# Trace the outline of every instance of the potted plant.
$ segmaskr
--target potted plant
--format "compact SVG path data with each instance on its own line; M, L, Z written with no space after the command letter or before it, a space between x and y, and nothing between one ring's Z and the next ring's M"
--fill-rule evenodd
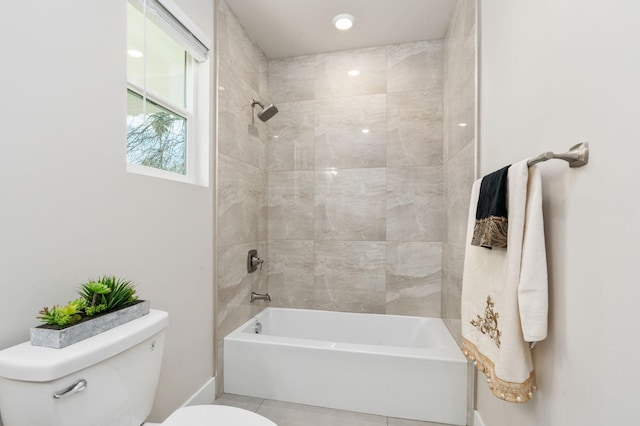
M138 300L135 287L131 281L120 279L113 276L104 276L96 280L89 281L81 285L79 291L79 298L70 302L65 306L46 307L40 310L38 318L45 324L31 328L31 345L55 348L62 348L132 320L148 313L150 308L150 302Z

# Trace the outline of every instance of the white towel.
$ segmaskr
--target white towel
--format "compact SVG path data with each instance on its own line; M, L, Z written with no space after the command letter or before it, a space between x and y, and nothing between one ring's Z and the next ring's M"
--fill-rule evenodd
M528 401L536 389L534 369L528 342L536 342L544 339L547 333L548 285L542 207L541 176L536 166L527 167L527 160L511 165L508 174L508 248L491 250L471 245L481 179L473 184L469 215L463 279L461 315L462 323L462 351L488 378L489 385L494 395L507 401L522 402Z

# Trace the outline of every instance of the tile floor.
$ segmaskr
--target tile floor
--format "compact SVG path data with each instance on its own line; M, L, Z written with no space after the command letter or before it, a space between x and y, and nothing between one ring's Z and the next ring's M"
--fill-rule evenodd
M229 394L223 394L214 404L233 406L253 411L273 421L279 426L448 426L439 423L423 422L345 411L284 402L251 397Z

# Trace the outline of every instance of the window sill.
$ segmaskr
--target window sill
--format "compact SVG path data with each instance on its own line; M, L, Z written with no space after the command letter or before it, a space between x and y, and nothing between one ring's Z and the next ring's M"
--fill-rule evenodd
M163 179L175 181L190 184L207 187L208 183L204 182L200 182L196 181L188 176L155 168L127 162L127 172L142 175Z

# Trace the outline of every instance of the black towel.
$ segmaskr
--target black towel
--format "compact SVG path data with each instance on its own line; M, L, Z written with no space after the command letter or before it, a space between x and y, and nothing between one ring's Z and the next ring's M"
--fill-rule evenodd
M510 166L507 166L482 178L481 184L476 212L476 218L471 245L484 247L489 249L496 248L507 248L508 217L507 204L508 180L508 170Z

